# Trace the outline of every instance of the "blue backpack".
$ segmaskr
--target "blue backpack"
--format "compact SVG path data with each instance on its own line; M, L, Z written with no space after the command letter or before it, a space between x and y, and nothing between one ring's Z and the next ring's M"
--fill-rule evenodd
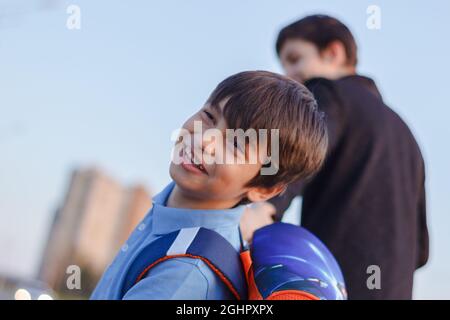
M143 249L133 262L128 271L122 286L122 297L138 282L145 277L150 270L159 263L172 258L185 257L200 259L215 273L226 286L237 300L317 300L321 299L334 300L345 300L347 296L342 273L334 257L320 240L304 228L284 223L275 223L257 230L254 234L250 248L242 246L240 253L224 238L215 231L201 227L182 229L162 236Z

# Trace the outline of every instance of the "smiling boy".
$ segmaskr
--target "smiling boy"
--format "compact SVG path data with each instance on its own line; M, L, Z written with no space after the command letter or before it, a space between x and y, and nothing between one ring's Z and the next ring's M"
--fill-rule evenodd
M106 271L90 299L234 299L233 294L208 264L201 259L186 257L178 257L166 260L156 265L138 282L125 292L121 291L129 269L138 254L147 246L162 236L181 229L197 230L201 227L215 231L228 241L237 252L241 249L239 222L246 203L264 201L281 193L289 182L311 176L319 169L324 159L328 142L325 122L312 95L304 86L284 76L264 71L248 71L231 76L218 85L202 108L183 124L184 137L177 139L175 157L170 166L170 174L173 180L162 192L153 199L153 207L132 235ZM234 138L229 141L226 131L231 129L250 130L278 130L278 141L273 141L270 135L263 139L242 144ZM272 142L277 145L276 173L272 175L260 174L264 168L273 164L274 158L256 156L266 154L268 149L272 150ZM204 129L223 133L223 141L217 141L196 133L194 129L199 122ZM205 161L205 157L212 159L225 158L232 161Z

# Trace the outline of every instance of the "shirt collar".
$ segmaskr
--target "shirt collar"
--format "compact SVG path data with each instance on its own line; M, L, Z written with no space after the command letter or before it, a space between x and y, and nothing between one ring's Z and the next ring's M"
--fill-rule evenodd
M210 229L229 227L239 227L240 218L245 208L244 204L230 209L216 210L204 210L194 209L174 208L166 207L166 202L176 183L172 182L164 188L162 192L157 195L153 198L153 207L152 211L153 219L153 223L152 232L157 235L166 234L183 228L198 227L202 227Z

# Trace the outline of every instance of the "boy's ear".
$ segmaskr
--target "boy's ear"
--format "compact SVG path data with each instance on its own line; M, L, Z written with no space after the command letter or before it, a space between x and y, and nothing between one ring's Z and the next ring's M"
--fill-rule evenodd
M346 53L345 48L342 42L335 40L337 41L332 41L321 53L322 57L326 62L335 64L336 65L345 65L347 57L346 58Z
M283 184L279 184L269 188L265 187L252 187L247 193L247 199L252 202L255 202L266 201L276 196L284 191L285 191L287 186Z

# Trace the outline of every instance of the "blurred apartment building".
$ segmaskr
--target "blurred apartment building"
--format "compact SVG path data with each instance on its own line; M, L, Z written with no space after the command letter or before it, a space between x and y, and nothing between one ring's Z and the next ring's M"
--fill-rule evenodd
M140 222L151 206L151 197L147 190L141 185L125 186L96 169L80 169L73 172L65 198L62 204L56 212L50 231L40 270L39 278L59 293L67 291L66 281L68 276L66 272L68 266L75 265L80 266L82 287L79 293L71 291L70 294L88 295L117 252L135 227Z

